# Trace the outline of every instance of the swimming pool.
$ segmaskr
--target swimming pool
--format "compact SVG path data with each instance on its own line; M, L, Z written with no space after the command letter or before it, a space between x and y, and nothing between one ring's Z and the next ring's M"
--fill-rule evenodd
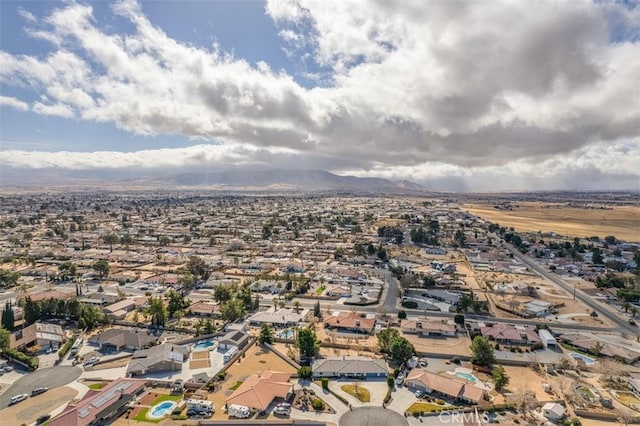
M596 362L596 360L585 355L573 352L571 352L568 354L571 358L575 359L579 359L583 360L586 365L594 365Z
M205 349L209 349L215 345L215 341L211 340L207 340L196 343L193 347L194 350Z
M278 333L278 337L286 339L293 339L294 337L294 331L291 329L285 329L287 330L283 330Z
M473 374L461 372L455 372L455 376L466 380L472 383L476 383L478 380Z
M151 408L147 413L147 417L154 419L161 418L168 414L177 406L176 402L172 401L164 401Z

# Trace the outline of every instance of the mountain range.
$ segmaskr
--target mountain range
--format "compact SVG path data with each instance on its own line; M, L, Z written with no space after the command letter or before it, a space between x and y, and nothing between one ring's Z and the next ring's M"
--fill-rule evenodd
M411 181L394 181L382 178L368 177L344 176L321 170L296 170L274 169L258 170L237 168L221 171L198 171L173 174L158 171L146 173L115 173L109 170L90 170L75 171L50 169L42 170L4 170L3 175L3 186L12 187L52 189L56 188L109 189L198 189L240 191L284 191L307 192L347 192L370 193L424 194L428 189Z

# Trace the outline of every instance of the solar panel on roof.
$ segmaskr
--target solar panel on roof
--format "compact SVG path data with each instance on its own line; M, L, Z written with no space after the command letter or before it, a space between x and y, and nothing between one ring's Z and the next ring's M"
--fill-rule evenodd
M100 408L114 397L116 393L124 390L131 386L131 382L124 382L120 383L113 388L105 392L101 393L98 397L91 401L91 405L96 408Z

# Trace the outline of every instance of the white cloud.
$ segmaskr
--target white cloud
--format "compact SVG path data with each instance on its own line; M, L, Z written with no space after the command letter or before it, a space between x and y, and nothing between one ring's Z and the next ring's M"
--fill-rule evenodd
M215 139L230 147L250 147L263 154L287 150L289 159L312 159L346 168L356 165L377 173L421 177L423 167L440 167L463 176L472 173L519 173L525 169L530 177L534 168L582 153L600 152L602 164L615 164L616 154L606 150L640 134L640 96L637 89L640 72L639 12L622 4L594 2L456 2L325 0L266 1L266 13L275 21L288 53L312 58L333 73L322 87L304 88L289 75L262 61L255 66L215 48L204 49L176 41L150 22L137 2L129 0L114 4L113 13L135 25L133 33L119 34L99 28L90 5L70 3L38 22L24 12L33 36L53 41L54 50L42 57L15 55L0 51L0 82L45 95L32 108L37 113L115 124L120 129L144 135L181 134L189 138ZM584 171L593 167L605 174L607 169L578 161Z
M29 110L29 107L27 103L13 97L1 96L0 94L0 105L8 106L19 110L25 111Z

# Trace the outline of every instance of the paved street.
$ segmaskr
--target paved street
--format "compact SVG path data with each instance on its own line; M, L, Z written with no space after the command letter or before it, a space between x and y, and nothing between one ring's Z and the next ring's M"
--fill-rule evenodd
M39 387L48 387L50 390L61 387L79 378L82 372L81 368L77 367L61 366L51 368L39 369L18 379L9 389L0 396L0 409L5 409L8 405L11 397L20 394L25 393L30 395L33 389Z
M614 323L617 327L616 331L629 333L631 335L637 335L639 332L638 328L632 326L625 320L609 310L607 307L593 299L591 296L587 295L580 289L574 289L571 285L566 282L559 276L548 271L528 256L522 254L510 245L506 243L506 247L513 253L516 258L538 274L556 284L570 294L574 294L577 299L600 314L606 317ZM574 326L573 328L579 328Z

